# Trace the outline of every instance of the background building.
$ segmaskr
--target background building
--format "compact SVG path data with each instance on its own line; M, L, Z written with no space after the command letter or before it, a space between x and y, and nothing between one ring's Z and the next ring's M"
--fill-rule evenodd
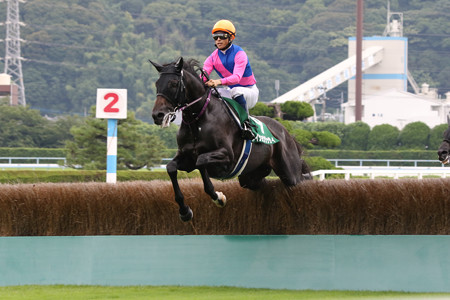
M17 85L14 84L11 80L11 76L5 73L1 73L0 76L0 99L2 99L5 101L1 101L13 105L18 105L19 90Z
M388 23L383 36L364 37L362 41L362 115L361 120L372 127L381 124L389 124L401 129L407 124L416 121L421 121L432 127L447 122L447 115L450 111L450 93L446 94L444 98L439 98L436 92L424 82L420 89L408 69L408 39L403 36L403 14L388 12ZM317 100L324 101L326 92L347 81L348 81L348 101L342 104L341 108L344 114L344 120L346 124L355 122L355 112L356 108L355 97L356 53L356 37L350 37L348 41L348 58L340 63L323 72L292 90L274 99L271 103L282 103L288 101L306 101L314 106ZM408 84L414 92L408 93ZM316 121L315 115L310 121Z

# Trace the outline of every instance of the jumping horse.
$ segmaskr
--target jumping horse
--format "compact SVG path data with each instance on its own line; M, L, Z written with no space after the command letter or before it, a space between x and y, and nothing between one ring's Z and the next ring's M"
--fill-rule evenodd
M178 150L176 155L167 165L167 171L173 185L175 200L178 204L181 221L188 221L192 219L193 213L190 207L186 205L178 182L177 175L178 170L190 172L198 168L204 185L204 190L218 207L223 207L226 203L226 196L222 193L215 190L210 178L221 179L228 178L235 167L242 158L243 146L247 142L241 138L239 124L233 120L222 98L210 88L205 85L201 76L208 76L202 72L198 62L192 59L185 62L182 57L174 62L163 65L150 61L159 73L159 78L155 84L157 93L152 115L155 124L165 127L170 125L174 118L175 112L182 111L182 122L177 135ZM273 170L285 186L293 186L310 176L309 168L301 157L303 149L279 122L269 117L259 116L255 119L265 123L272 135L280 141L274 144L256 143L251 143L251 151L248 156L245 167L238 176L241 187L256 190L260 189L265 183L265 178Z
M440 146L438 150L438 157L442 164L449 164L450 160L450 116L447 116L447 122L449 127L446 130L443 135L443 141Z

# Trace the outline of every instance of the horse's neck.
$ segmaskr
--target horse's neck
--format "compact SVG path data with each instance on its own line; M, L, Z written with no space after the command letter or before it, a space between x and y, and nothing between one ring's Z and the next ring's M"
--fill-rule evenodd
M208 91L205 87L202 82L200 82L196 77L195 79L191 73L185 72L185 86L187 107L183 112L184 116L188 119L197 118L198 114L203 114L203 112L206 108L207 104L206 103L208 97L207 92Z
M233 117L227 107L227 105L224 101L226 100L221 99L220 96L210 95L210 102L208 106L208 115L207 117L209 122L215 122L218 127L223 126L230 127L239 126L233 119Z
M196 78L194 78L194 75L188 72L184 72L185 75L186 95L188 102L191 102L196 100L206 94L206 89L204 85Z
M184 72L185 76L186 98L189 103L191 103L199 99L199 101L183 111L184 116L182 117L188 122L200 121L200 119L207 122L213 122L217 124L219 123L224 126L233 126L233 121L224 103L222 103L223 100L219 99L211 93L211 91L205 87L205 85L192 74L188 72ZM206 101L210 101L207 104Z

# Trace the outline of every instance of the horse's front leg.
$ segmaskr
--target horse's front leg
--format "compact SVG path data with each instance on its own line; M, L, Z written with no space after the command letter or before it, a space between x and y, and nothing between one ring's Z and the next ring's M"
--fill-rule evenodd
M208 174L205 168L200 168L202 169L199 169L203 182L204 186L204 190L212 199L212 200L218 207L223 208L226 204L226 196L221 192L216 192Z
M179 215L181 220L185 222L189 221L193 218L193 213L190 207L184 203L184 197L179 186L179 184L177 178L178 165L178 161L175 157L173 160L168 163L166 167L167 169L168 174L171 180L175 196L175 200L179 206Z
M207 170L210 169L217 178L224 178L228 173L230 166L230 160L225 149L221 149L216 151L202 154L198 157L197 161L196 166L199 170L201 174L204 185L204 191L210 196L213 201L217 206L223 208L226 204L226 196L221 192L216 192L212 183L210 179L209 174Z

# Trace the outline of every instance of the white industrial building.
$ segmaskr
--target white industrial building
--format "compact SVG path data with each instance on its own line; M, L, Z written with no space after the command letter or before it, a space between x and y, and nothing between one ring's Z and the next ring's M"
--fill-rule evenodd
M366 123L371 127L382 124L389 124L395 126L401 130L406 124L418 121L424 122L431 128L437 125L447 123L446 117L449 112L450 103L449 102L450 93L447 93L447 99L441 100L434 97L435 93L426 95L409 93L405 91L401 91L393 88L394 89L387 90L369 95L366 95L363 99L363 112L362 121ZM350 103L345 103L346 107L345 113L346 123L354 122L354 106L352 107Z
M389 124L395 126L401 130L406 124L417 121L421 121L432 127L447 122L447 115L450 111L450 93L446 94L444 99L439 99L435 91L425 83L419 88L408 69L408 39L402 36L402 29L403 17L401 13L388 13L388 23L384 36L364 37L362 41L362 115L361 120L371 127L382 124ZM355 122L355 91L356 59L356 38L350 36L347 59L286 93L274 99L271 103L282 103L288 101L308 101L314 108L314 103L328 91L348 80L348 101L342 104L345 124ZM415 93L407 92L408 81L412 87Z

